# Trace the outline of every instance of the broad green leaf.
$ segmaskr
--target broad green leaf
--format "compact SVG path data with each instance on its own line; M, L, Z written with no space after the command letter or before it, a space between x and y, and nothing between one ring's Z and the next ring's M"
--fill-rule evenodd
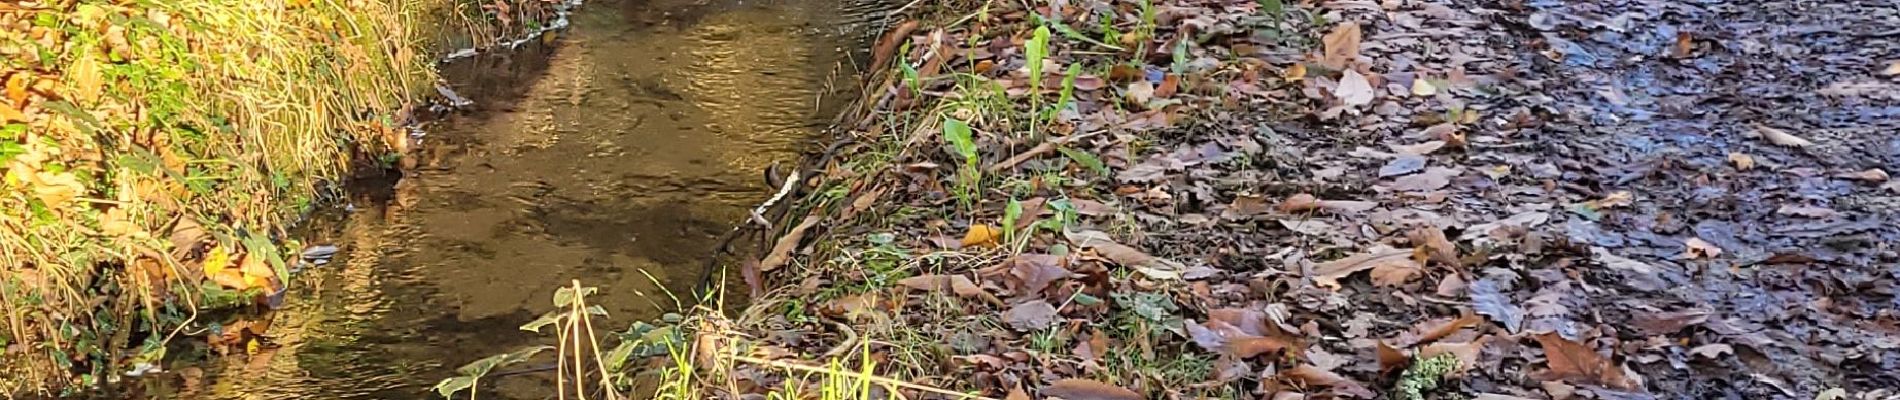
M445 398L451 398L454 394L472 387L476 382L476 378L468 376L457 376L444 379L436 385L433 390Z
M565 307L571 305L576 298L575 289L568 287L561 287L555 292L553 300L555 306L560 307ZM583 287L579 296L583 297L595 293L599 289L592 287Z
M1036 90L1041 88L1043 62L1048 54L1048 44L1050 33L1048 25L1038 26L1031 39L1025 45L1025 53L1027 57L1027 65L1031 87Z
M1284 6L1283 0L1259 0L1262 7L1262 11L1271 16L1277 17L1283 15L1285 6Z
M521 330L534 332L538 333L541 328L554 323L558 322L561 317L565 315L565 313L558 311L547 313L533 321L519 327Z
M958 154L968 160L973 160L977 157L972 130L965 122L951 118L946 118L943 125L943 136L955 149Z

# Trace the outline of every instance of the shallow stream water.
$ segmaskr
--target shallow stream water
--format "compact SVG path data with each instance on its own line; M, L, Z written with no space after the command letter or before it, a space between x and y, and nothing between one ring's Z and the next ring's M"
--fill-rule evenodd
M467 361L553 340L517 328L551 308L551 293L575 279L602 291L589 299L611 312L602 329L613 330L677 309L697 283L716 240L771 194L760 173L773 162L789 162L815 141L855 81L866 39L879 28L892 4L876 0L592 0L573 13L570 28L516 49L451 62L441 67L449 88L475 102L470 109L428 125L401 180L356 184L347 205L315 218L309 243L339 246L335 260L297 276L283 308L261 317L247 317L219 323L268 325L258 346L239 346L239 354L179 360L145 384L147 397L198 399L388 399L437 398L428 388ZM532 379L514 379L483 388L483 398L546 398L551 388Z

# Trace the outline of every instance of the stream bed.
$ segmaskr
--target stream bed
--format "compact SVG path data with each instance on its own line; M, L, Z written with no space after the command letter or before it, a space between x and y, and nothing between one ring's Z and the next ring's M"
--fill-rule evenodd
M602 291L589 299L611 313L597 328L617 331L633 321L652 319L688 303L717 238L746 218L746 210L771 196L761 173L774 162L789 162L815 142L853 86L866 43L895 4L877 0L596 0L573 12L569 28L515 49L450 62L440 67L449 87L475 103L468 110L427 125L401 179L354 184L347 203L320 213L308 224L310 244L338 246L336 259L297 277L282 308L268 314L218 322L220 329L253 328L263 338L228 355L175 356L165 372L141 381L146 397L196 399L438 399L429 387L468 361L554 340L517 328L552 308L551 293L575 279ZM525 378L500 380L482 389L483 398L551 398L551 384Z

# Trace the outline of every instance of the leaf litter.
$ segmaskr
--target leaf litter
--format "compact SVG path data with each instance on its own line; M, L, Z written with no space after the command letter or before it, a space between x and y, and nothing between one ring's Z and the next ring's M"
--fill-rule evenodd
M1886 294L1900 234L1884 169L1900 160L1882 138L1895 114L1868 94L1808 90L1883 74L1856 54L1897 50L1890 40L1860 40L1861 50L1830 37L1881 37L1875 27L1900 21L1898 12L1849 3L1817 6L1860 22L1836 25L1779 4L1750 8L1667 3L1425 1L1274 4L1325 18L1266 15L1260 1L1156 1L1152 37L1136 2L1080 1L1034 10L1077 30L1086 25L1130 54L1059 35L1049 44L1052 65L1098 65L1063 110L1035 123L1037 134L1068 138L1057 153L1028 135L980 135L979 158L1011 166L987 171L975 205L957 205L954 167L867 174L836 168L845 179L882 179L886 189L862 214L901 216L882 224L827 221L828 247L869 246L840 232L893 232L919 271L895 284L910 290L895 318L924 337L978 336L995 338L903 371L921 379L962 383L989 396L1086 398L1374 398L1398 386L1397 372L1422 359L1450 355L1458 372L1434 392L1469 398L1727 398L1810 397L1821 388L1844 387L1858 395L1877 396L1900 381L1871 371L1900 363ZM995 3L984 19L908 38L976 46L997 69L958 72L1021 89L1022 40L1031 29L1019 4ZM814 273L808 296L873 276L857 263ZM894 86L872 90L876 110L915 113L926 109ZM970 123L984 132L1026 132L1024 119L992 113ZM1802 59L1771 51L1748 35L1762 34L1819 52ZM1109 361L1200 364L1191 372L1107 368ZM919 150L891 164L957 166L961 159ZM1007 200L1044 198L1044 210L1004 220ZM1018 112L1054 99L1024 90L1001 93ZM824 332L824 326L780 316L759 324ZM945 79L926 82L928 93L951 93L962 83ZM836 342L771 344L820 354ZM951 114L979 115L969 102L946 102ZM1812 69L1781 82L1789 64ZM1103 171L1070 161L1093 158ZM1752 26L1798 26L1785 33ZM925 62L915 53L894 62Z

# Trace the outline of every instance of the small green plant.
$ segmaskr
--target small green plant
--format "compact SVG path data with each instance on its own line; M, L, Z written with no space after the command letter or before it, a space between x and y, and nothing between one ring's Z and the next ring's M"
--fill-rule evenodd
M1455 355L1448 353L1443 353L1427 358L1415 358L1413 364L1404 370L1393 390L1393 398L1401 400L1424 400L1426 393L1437 388L1441 384L1444 377L1455 370L1460 365L1460 361Z
M967 208L974 207L974 199L981 177L981 171L978 165L979 161L972 128L965 122L952 118L945 117L942 127L942 135L945 141L952 145L958 156L963 157L963 162L960 166L956 182L955 195L958 199L960 204Z
M1042 71L1044 61L1048 54L1048 47L1050 31L1047 25L1037 27L1032 37L1024 46L1027 64L1028 78L1030 82L1030 96L1031 110L1041 110ZM1031 137L1036 140L1040 139L1038 132L1037 124L1032 123L1030 127Z

